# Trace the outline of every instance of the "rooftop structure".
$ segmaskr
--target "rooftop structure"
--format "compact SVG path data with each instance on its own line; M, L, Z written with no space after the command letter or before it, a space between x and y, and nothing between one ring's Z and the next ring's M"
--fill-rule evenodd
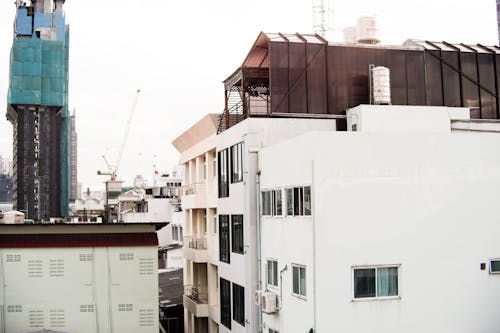
M68 101L68 67L69 45L69 27L65 25L65 17L63 9L64 0L34 0L28 5L22 1L16 1L17 11L14 27L14 35L10 61L10 82L8 96L7 118L13 124L13 151L14 201L16 209L25 212L27 218L45 222L52 217L68 217L70 152L69 142Z
M344 44L329 42L318 35L271 33L260 33L241 67L225 80L225 109L220 118L219 133L248 117L309 117L340 118L337 122L337 129L346 130L345 112L348 108L370 103L369 65L385 66L390 69L392 104L461 107L471 108L471 117L479 119L500 119L499 88L500 74L495 70L500 59L500 48L496 46L471 45L413 40L409 40L401 46L354 44Z

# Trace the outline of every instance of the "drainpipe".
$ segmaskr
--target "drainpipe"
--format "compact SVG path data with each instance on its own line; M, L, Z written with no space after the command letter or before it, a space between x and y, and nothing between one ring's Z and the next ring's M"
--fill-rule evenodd
M4 251L0 250L0 265L1 279L2 299L2 312L0 313L0 317L2 325L1 330L2 333L6 333L6 305L5 284L5 274L3 260L3 252Z
M280 270L280 298L279 307L278 307L280 311L279 312L279 320L280 326L279 328L280 332L284 332L283 327L283 323L282 325L283 319L283 310L282 312L283 302L282 300L283 298L283 274L286 270L287 271L288 266L286 264L284 268Z
M313 254L313 332L317 332L316 330L317 314L317 301L316 280L317 275L316 268L316 228L315 215L316 211L315 206L316 208L315 201L315 191L316 187L315 180L315 169L314 158L311 162L312 175L311 188L311 206L313 234L313 242L312 246Z
M256 219L257 256L257 290L262 290L262 285L261 268L262 264L261 253L261 231L260 208L260 172L258 162L258 149L249 149L249 154L255 154L257 161L257 169L255 183L256 209L255 213ZM258 332L262 333L262 326L263 322L262 311L262 307L259 303L258 310Z

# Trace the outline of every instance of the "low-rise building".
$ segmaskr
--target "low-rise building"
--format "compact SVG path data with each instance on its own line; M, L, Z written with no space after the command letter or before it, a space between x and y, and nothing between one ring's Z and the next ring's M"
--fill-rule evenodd
M156 232L157 226L153 224L24 224L9 225L0 224L0 332L21 332L45 329L75 333L102 332L145 332L155 333L159 332L157 252L158 242Z

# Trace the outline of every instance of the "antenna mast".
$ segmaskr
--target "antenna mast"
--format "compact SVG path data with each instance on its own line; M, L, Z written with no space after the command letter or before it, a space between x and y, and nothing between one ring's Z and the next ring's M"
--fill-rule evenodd
M313 31L328 40L333 40L333 0L312 0L313 8Z

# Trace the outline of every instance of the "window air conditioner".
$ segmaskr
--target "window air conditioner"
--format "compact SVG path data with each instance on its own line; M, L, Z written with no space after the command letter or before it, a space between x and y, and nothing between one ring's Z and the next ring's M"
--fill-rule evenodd
M262 292L260 300L262 308L263 313L274 313L278 311L278 304L277 295L271 292Z

